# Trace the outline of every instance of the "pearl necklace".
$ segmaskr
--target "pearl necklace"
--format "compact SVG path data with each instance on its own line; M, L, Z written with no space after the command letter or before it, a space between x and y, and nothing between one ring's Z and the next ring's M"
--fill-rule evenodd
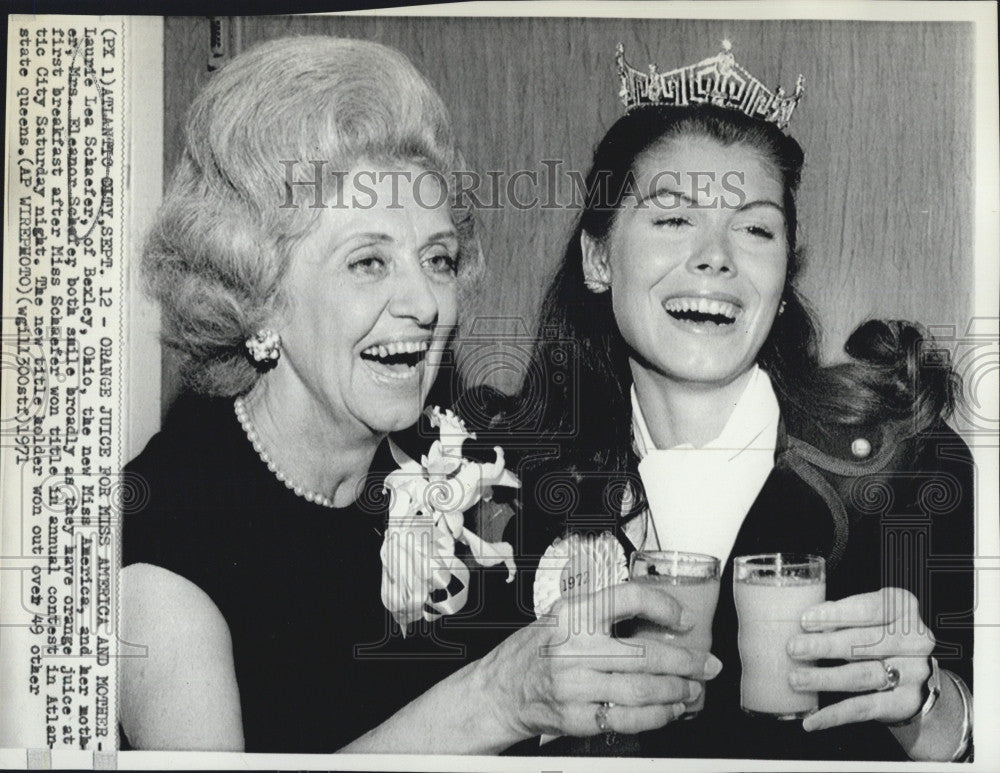
M328 497L298 485L276 466L260 442L259 436L248 414L245 403L242 397L238 397L234 403L235 414L241 426L253 448L272 474L290 490L296 495L305 499L310 502L327 508L336 509L332 500Z

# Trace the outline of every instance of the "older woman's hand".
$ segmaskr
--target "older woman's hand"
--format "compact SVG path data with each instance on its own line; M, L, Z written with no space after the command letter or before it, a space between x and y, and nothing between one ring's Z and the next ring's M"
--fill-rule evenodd
M690 628L682 606L662 588L649 583L627 583L561 603L553 609L554 622L539 621L516 632L483 661L490 671L489 683L496 688L498 718L520 739L543 734L589 736L605 730L634 733L657 728L682 716L686 702L697 698L702 688L697 680L715 678L722 666L715 656L692 652L669 642L668 638L616 639L610 634L613 622L639 617L676 631ZM599 726L601 703L611 703L603 712L604 726Z
M809 608L802 616L802 628L809 632L792 637L788 643L788 654L796 660L839 659L848 661L842 665L819 667L803 664L790 673L789 680L793 689L804 691L828 691L865 693L830 705L806 718L803 723L804 730L812 731L849 723L876 720L889 723L907 719L920 711L924 698L923 687L930 674L929 656L936 645L933 635L920 617L918 599L907 590L896 588L884 588L879 591L851 596L838 601L828 601ZM899 679L895 688L889 690L889 667L898 671Z

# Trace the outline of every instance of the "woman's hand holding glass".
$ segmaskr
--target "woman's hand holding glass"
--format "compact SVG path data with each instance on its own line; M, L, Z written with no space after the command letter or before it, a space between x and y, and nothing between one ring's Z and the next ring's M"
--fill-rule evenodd
M930 674L930 656L936 644L933 635L920 616L918 599L909 591L898 588L884 588L879 591L855 595L813 606L802 615L802 628L808 632L792 637L788 643L788 653L795 660L837 659L847 661L842 666L801 666L791 672L789 678L792 688L802 690L864 693L832 704L807 717L802 724L808 732L850 723L874 720L891 723L907 720L920 712L925 699L924 688ZM899 680L893 688L893 670Z
M501 720L519 739L542 734L588 736L604 731L635 733L660 727L683 716L687 703L702 694L699 680L713 679L723 667L716 657L671 644L666 638L619 639L612 636L613 623L637 617L678 632L692 627L681 605L664 589L652 583L627 583L558 603L547 620L538 621L514 634L482 661L496 697L495 706Z

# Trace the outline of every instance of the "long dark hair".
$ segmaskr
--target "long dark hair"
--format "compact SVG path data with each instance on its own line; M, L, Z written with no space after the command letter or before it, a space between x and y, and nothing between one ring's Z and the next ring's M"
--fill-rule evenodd
M869 321L857 329L845 347L853 362L825 367L820 364L818 330L807 305L794 286L801 267L795 198L805 155L799 143L770 124L728 109L705 105L694 107L643 107L621 117L598 145L586 180L588 198L543 301L536 344L525 385L505 412L509 427L494 416L493 426L517 434L532 428L540 440L558 445L560 450L550 464L582 476L594 471L626 474L636 466L631 440L629 348L618 330L609 293L594 294L584 286L580 237L584 232L599 242L609 234L641 155L669 138L690 135L709 137L725 145L745 144L768 158L781 177L788 234L788 267L783 297L784 305L758 355L757 363L769 374L790 432L807 420L822 429L848 425L879 425L886 441L919 431L952 409L953 377L948 367L921 368L923 334L909 323ZM551 346L565 347L567 341L576 347L577 378L545 379ZM481 396L476 412L488 410ZM545 383L544 394L538 395L538 383ZM635 511L644 506L640 496Z

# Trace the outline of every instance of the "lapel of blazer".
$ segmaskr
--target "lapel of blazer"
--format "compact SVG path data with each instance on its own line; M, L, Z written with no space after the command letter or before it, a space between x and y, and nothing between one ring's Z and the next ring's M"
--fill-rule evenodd
M789 435L783 417L779 422L774 466L739 529L727 567L723 567L724 573L731 569L732 557L756 553L793 552L821 555L827 560L828 570L834 570L843 554L848 536L848 518L842 499L833 486L811 461L807 453L822 454L819 450ZM629 555L635 549L624 532L623 524L619 523L616 533Z
M824 556L830 569L835 568L846 546L848 523L843 504L837 493L821 474L802 458L797 449L798 440L788 435L783 418L779 423L774 466L742 524L733 547L732 557L756 553L785 552L807 553Z

